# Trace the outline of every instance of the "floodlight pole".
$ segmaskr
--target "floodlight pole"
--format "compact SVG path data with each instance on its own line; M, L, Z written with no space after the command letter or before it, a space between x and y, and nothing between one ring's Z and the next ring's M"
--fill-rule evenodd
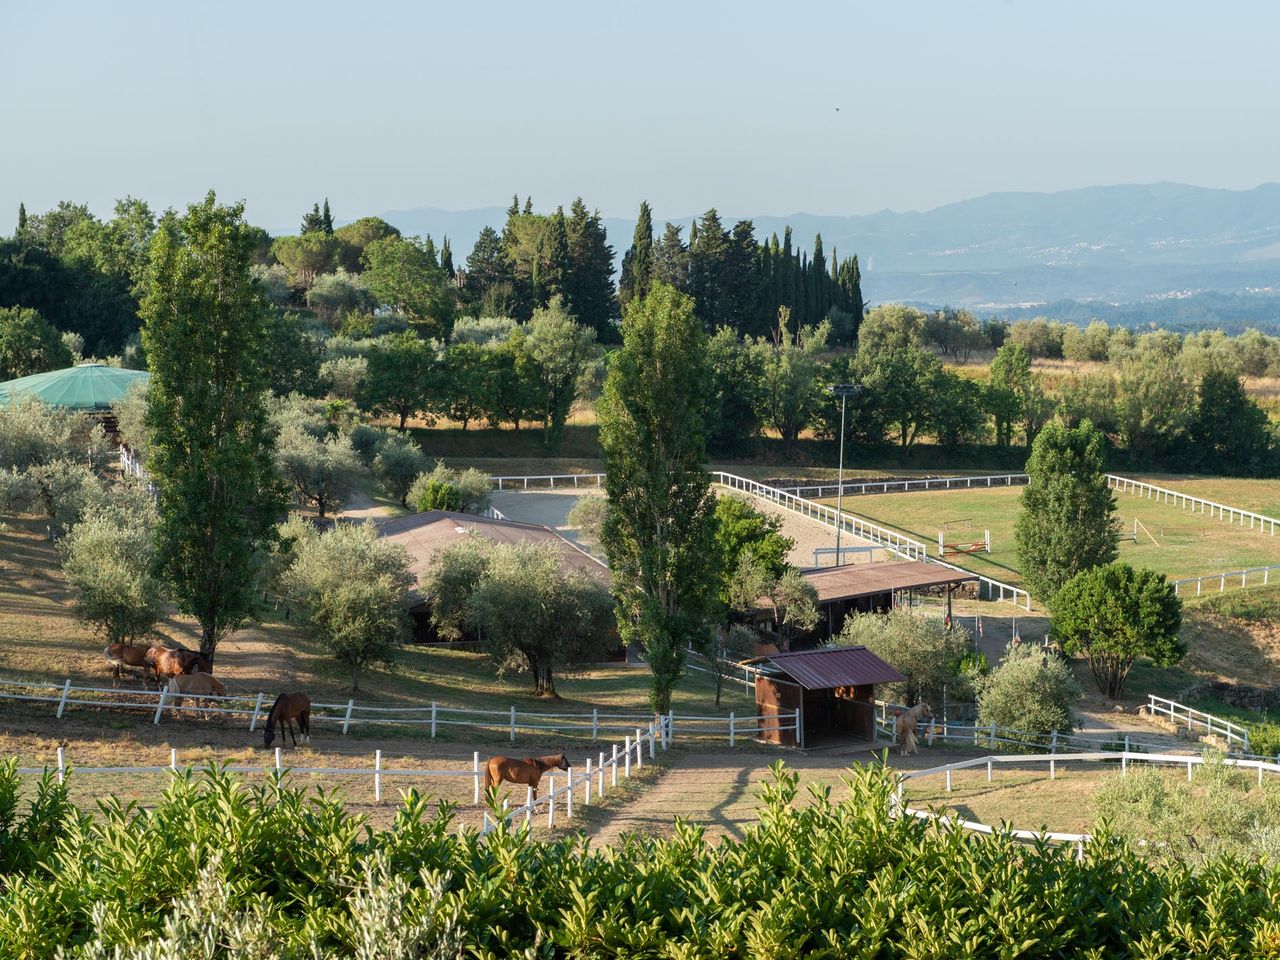
M842 499L843 489L843 457L845 433L845 421L848 396L857 390L856 385L846 384L835 384L830 387L830 393L841 398L841 412L837 490L837 525L835 566L841 565L841 535L843 527Z

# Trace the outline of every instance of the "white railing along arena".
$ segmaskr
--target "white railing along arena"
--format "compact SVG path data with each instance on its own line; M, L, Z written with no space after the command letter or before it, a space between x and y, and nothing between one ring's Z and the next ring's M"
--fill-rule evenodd
M1255 585L1268 585L1271 571L1280 571L1280 564L1256 567L1233 571L1179 579L1171 582L1175 589L1175 596L1190 595L1190 588L1194 583L1195 589L1194 596L1201 596L1205 590L1205 585L1208 584L1209 592L1223 592L1229 588L1243 588L1249 586L1251 575Z
M842 483L823 483L812 485L778 487L783 491L816 499L826 499L837 496L855 496L891 493L920 492L940 489L944 490L1023 485L1028 482L1028 475L1024 473L969 476L954 476L927 478L906 478L898 480L874 481L846 481Z
M649 713L593 710L589 712L523 712L513 705L506 709L476 710L444 706L436 702L418 707L377 707L358 704L352 699L344 703L312 702L312 722L341 724L341 733L347 735L353 725L368 724L422 727L434 739L441 727L455 726L506 732L512 742L521 733L543 733L576 734L598 740L602 734L626 732L654 717ZM61 685L0 680L0 700L54 704L58 720L72 707L110 708L146 712L158 726L167 710L172 714L239 717L248 720L249 733L265 722L273 699L265 693L187 698L178 706L165 687L158 691L80 686L68 679ZM664 719L670 730L677 725L689 735L727 738L732 747L739 737L756 737L764 733L787 731L799 735L799 709L781 717L765 715L735 716L680 715L671 710Z
M1108 473L1107 480L1110 487L1124 493L1137 495L1160 502L1171 504L1223 520L1232 525L1238 524L1243 527L1247 524L1249 529L1258 529L1274 535L1280 520L1275 518L1197 497L1141 481Z
M1249 733L1246 727L1166 698L1150 695L1147 710L1152 714L1165 716L1177 726L1192 731L1203 729L1207 735L1222 737L1229 745L1240 747L1245 753L1249 753Z

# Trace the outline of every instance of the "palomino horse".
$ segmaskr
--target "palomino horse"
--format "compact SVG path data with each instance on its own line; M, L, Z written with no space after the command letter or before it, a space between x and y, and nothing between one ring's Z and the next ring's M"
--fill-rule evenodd
M531 786L532 790L532 797L536 800L538 796L538 786L544 773L553 769L568 771L572 767L563 753L535 758L515 759L504 756L495 756L490 758L486 765L483 784L486 789L499 785L503 781Z
M146 657L149 647L140 645L132 645L118 642L108 645L103 651L103 656L110 666L113 674L113 682L118 684L124 667L130 667L141 668L144 674L148 671Z
M197 705L202 697L213 695L218 696L225 696L225 685L211 674L198 672L187 675L179 675L171 677L167 689L167 694L173 705L174 715L180 717L179 705L184 699Z
M146 665L158 687L162 678L166 679L196 672L212 673L212 664L207 657L199 653L182 648L177 649L153 645L146 651L145 658Z
M932 720L932 711L927 703L921 702L912 707L897 712L897 725L901 756L908 756L917 752L918 748L916 730L921 719Z
M293 740L293 746L297 746L298 740L294 730L292 721L297 718L299 728L303 736L303 743L310 744L309 726L310 702L308 695L300 693L282 693L276 699L270 711L264 730L264 746L270 747L275 737L275 726L279 724L282 743L286 726Z

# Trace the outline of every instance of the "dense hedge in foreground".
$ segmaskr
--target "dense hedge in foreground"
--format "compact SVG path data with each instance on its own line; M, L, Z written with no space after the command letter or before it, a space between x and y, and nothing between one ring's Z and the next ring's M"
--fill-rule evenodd
M374 832L334 801L274 787L251 789L220 772L174 781L163 802L150 814L107 804L92 818L76 813L57 784L46 780L30 815L20 814L13 767L0 768L0 956L148 957L559 957L787 958L796 957L1280 957L1280 871L1224 859L1195 870L1180 866L1151 868L1122 843L1097 842L1078 863L1072 853L941 833L918 821L894 821L884 814L893 776L878 768L856 768L838 803L821 794L803 809L792 809L797 779L781 770L762 794L761 822L741 839L708 846L697 829L681 826L670 840L638 839L616 849L589 850L581 839L535 842L521 831L499 832L481 843L471 831L459 837L424 799L411 794L389 830Z

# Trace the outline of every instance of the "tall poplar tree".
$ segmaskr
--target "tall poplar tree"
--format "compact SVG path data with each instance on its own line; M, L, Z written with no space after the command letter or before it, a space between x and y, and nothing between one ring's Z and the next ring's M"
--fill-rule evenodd
M147 420L151 435L148 468L158 493L157 566L167 580L180 610L195 617L201 625L200 651L212 660L220 641L252 615L260 565L286 502L272 463L273 438L263 398L269 384L268 306L250 271L255 251L254 236L243 218L243 204L219 206L212 191L202 203L190 205L185 216L163 219L153 241L147 288L141 307L144 323L142 335L150 370Z
M1086 420L1074 429L1052 420L1036 437L1026 467L1029 479L1020 498L1021 509L1015 521L1015 540L1018 563L1029 591L1038 599L1051 607L1057 592L1079 572L1113 562L1118 554L1119 521L1116 517L1116 499L1106 483L1104 457L1105 437Z
M713 557L715 499L707 472L704 431L710 387L707 341L690 297L658 282L647 295L631 303L622 322L623 346L613 354L598 410L608 498L601 539L608 556L619 605L619 628L624 638L641 646L652 673L650 701L655 713L669 710L673 687L683 673L687 645L704 640L706 615L718 587Z

